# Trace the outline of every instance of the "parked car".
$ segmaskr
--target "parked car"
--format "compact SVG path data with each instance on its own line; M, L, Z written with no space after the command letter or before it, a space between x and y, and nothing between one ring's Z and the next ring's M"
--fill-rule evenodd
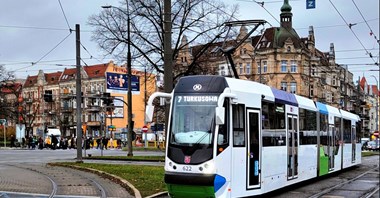
M380 149L379 150L380 146L380 141L369 141L367 144L367 150L375 151L379 151Z

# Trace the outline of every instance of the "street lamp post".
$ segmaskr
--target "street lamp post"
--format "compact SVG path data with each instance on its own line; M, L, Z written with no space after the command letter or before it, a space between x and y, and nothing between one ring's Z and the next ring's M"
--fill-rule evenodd
M126 13L121 9L117 7L111 6L103 6L101 7L105 9L110 8L114 8L126 14L127 14L127 41L128 39L127 48L127 66L128 78L127 82L128 86L127 100L128 106L127 104L128 110L128 140L127 138L128 146L128 156L133 156L132 145L132 135L133 131L132 120L132 97L131 76L131 57L130 42L131 44L130 35L130 20L129 5L128 0L126 0L127 9L127 13Z
M376 131L378 131L379 127L378 129L379 121L378 117L379 111L379 93L376 93L377 96L376 101ZM379 86L380 86L378 82L378 80L374 75L370 75L375 78L377 85L377 86L379 90Z

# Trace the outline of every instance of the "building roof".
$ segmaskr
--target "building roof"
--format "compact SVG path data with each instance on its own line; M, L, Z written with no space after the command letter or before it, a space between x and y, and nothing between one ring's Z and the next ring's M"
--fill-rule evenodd
M107 64L103 64L88 66L83 66L83 67L89 78L93 78L104 77L108 66L108 62Z
M24 87L32 87L37 84L37 82L38 76L36 75L32 76L28 76L24 84Z
M58 71L60 72L50 73L46 73L44 74L45 78L45 80L47 83L47 85L52 85L57 84L59 83L59 79L62 74L62 72Z
M70 81L75 79L76 75L76 68L68 68L70 69L65 68L61 76L59 81L61 82L65 82Z

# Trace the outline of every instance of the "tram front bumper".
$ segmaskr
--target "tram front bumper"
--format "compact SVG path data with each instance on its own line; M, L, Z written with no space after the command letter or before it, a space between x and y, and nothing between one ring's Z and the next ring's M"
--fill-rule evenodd
M215 197L215 193L226 183L226 179L220 175L214 174L200 174L178 173L165 173L165 182L167 185L170 196L175 198L178 197L184 198L191 197L191 198L196 197L204 197L208 198Z

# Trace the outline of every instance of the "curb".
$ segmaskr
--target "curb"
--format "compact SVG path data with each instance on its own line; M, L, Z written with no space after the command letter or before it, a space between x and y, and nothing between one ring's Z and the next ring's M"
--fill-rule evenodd
M159 196L164 195L168 193L168 191L162 191L164 192L160 192L146 197L147 198L154 198Z
M134 195L134 197L138 198L142 198L141 194L138 189L134 187L131 183L124 179L118 176L110 174L106 172L90 168L86 168L78 166L72 165L63 165L64 168L65 167L74 168L80 170L91 172L97 174L101 176L105 176L115 182L116 179L122 187L127 187L133 191ZM48 163L49 165L54 166L62 166L62 165L56 164L52 164Z

